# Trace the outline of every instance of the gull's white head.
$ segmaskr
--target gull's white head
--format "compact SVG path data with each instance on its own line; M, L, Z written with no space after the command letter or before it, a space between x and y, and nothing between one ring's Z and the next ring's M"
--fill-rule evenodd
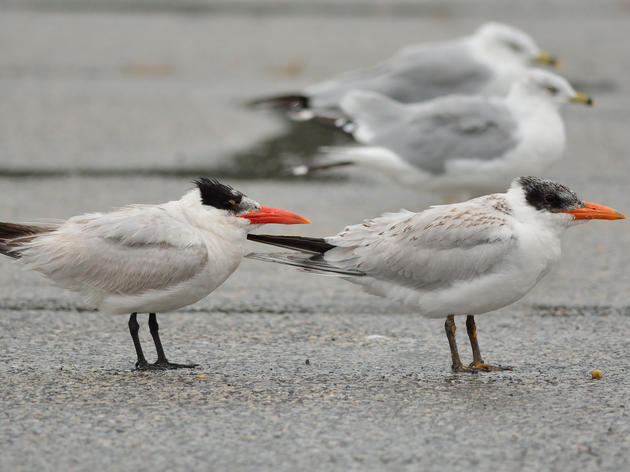
M311 222L307 219L295 213L285 210L264 206L230 186L221 183L215 179L210 179L202 177L194 181L197 187L183 197L188 207L193 210L196 219L208 226L224 223L251 228L257 225L272 223L283 224L306 224Z
M531 69L518 81L513 85L510 94L523 96L528 99L535 98L539 98L549 103L551 103L559 107L569 102L580 103L590 106L595 105L592 98L580 92L576 92L566 79L549 71L538 69Z
M591 219L603 219L612 220L626 217L610 207L581 200L576 193L567 187L554 181L531 176L515 178L507 194L512 206L521 218L531 217L560 229L575 223Z
M526 33L516 28L506 24L494 22L484 24L476 30L474 36L481 45L483 49L497 61L510 61L519 63L524 66L530 65L534 62L545 63L554 66L558 63L555 57L542 51L531 37Z

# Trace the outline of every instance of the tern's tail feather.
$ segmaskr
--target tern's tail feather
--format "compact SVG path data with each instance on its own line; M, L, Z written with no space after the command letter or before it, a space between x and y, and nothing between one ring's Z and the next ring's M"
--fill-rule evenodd
M363 272L351 269L345 269L331 264L325 260L324 254L337 246L327 243L323 238L314 238L294 236L282 236L249 234L248 239L254 241L299 251L298 253L251 253L245 256L249 258L269 262L279 263L298 267L308 271L324 275L347 276L361 276L365 275Z
M10 257L17 258L21 257L20 249L22 245L31 241L36 236L42 233L48 232L56 228L56 225L35 225L19 224L0 222L0 253Z

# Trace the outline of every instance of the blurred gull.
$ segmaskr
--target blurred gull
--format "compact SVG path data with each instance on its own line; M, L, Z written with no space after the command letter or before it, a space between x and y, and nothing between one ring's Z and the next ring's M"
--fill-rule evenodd
M353 91L342 100L342 109L350 119L333 119L333 124L353 136L359 142L370 147L326 147L327 155L320 159L319 166L294 168L293 173L299 175L317 169L353 164L360 164L386 174L407 185L420 186L443 196L461 198L499 190L507 185L515 175L538 174L560 158L565 148L565 128L558 109L568 101L593 105L592 99L581 93L576 92L564 78L547 71L532 69L519 81L515 83L507 97L451 96L416 104L403 104L371 91Z
M403 49L391 58L372 67L345 73L336 78L309 86L302 93L265 98L254 101L251 105L287 111L293 119L309 119L311 109L338 109L341 100L346 93L355 89L375 91L404 103L413 103L451 94L505 95L514 81L520 78L533 62L555 65L557 59L540 49L529 35L509 25L498 23L485 23L472 35L448 41L410 46Z

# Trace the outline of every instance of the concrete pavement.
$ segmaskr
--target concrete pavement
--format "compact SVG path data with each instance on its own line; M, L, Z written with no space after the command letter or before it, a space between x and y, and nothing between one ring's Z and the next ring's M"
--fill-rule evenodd
M626 470L630 466L629 375L630 291L626 279L630 231L626 222L594 222L568 230L562 262L520 303L477 319L481 348L487 361L516 365L516 371L483 375L451 375L442 320L424 320L408 310L333 279L249 260L213 295L188 308L159 316L166 352L172 360L200 363L195 371L132 373L134 354L125 317L107 317L88 309L79 297L58 289L6 259L0 260L0 470L552 470ZM290 143L274 138L287 130L270 115L252 113L239 106L245 99L299 87L349 68L374 63L405 44L467 33L490 16L519 25L564 59L562 73L598 100L595 109L567 108L567 156L547 173L589 199L630 213L628 142L630 56L627 51L630 9L625 2L530 2L516 6L498 2L391 2L391 6L353 1L336 2L221 2L209 0L151 3L141 1L85 2L0 1L0 219L14 221L64 217L131 203L155 203L179 197L198 173L219 175L260 202L297 211L313 220L313 226L267 229L317 235L334 233L348 223L398 208L421 209L433 202L431 194L365 178L299 181L251 179L273 176L317 140L304 129L293 133ZM147 351L152 352L145 316L141 317L141 335ZM591 380L590 370L602 369L603 380ZM464 339L459 338L464 359L471 358Z

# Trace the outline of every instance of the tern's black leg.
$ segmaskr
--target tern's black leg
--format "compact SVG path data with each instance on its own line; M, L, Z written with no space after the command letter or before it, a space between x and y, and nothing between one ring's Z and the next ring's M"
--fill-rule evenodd
M130 333L132 337L137 355L137 359L136 368L141 369L145 368L148 364L144 356L138 335L139 329L139 325L137 321L137 313L131 313L128 324Z
M155 313L150 313L148 325L149 323L150 332L153 338L155 345L158 357L157 362L167 362L167 361L161 342L159 335L159 326L157 322L157 318Z
M154 341L158 357L157 361L151 365L156 368L163 369L192 368L197 367L199 364L182 364L172 363L167 360L161 342L159 335L159 327L155 313L149 313L149 328Z
M513 370L513 367L507 366L496 366L484 363L480 351L477 338L475 319L473 315L468 315L466 322L467 331L471 345L473 356L473 361L469 366L470 369L489 371L509 370Z
M449 344L451 352L452 362L452 370L455 372L469 371L470 369L464 366L461 361L458 352L455 336L456 330L456 326L454 320L454 315L448 315L445 324L445 330L446 334Z

